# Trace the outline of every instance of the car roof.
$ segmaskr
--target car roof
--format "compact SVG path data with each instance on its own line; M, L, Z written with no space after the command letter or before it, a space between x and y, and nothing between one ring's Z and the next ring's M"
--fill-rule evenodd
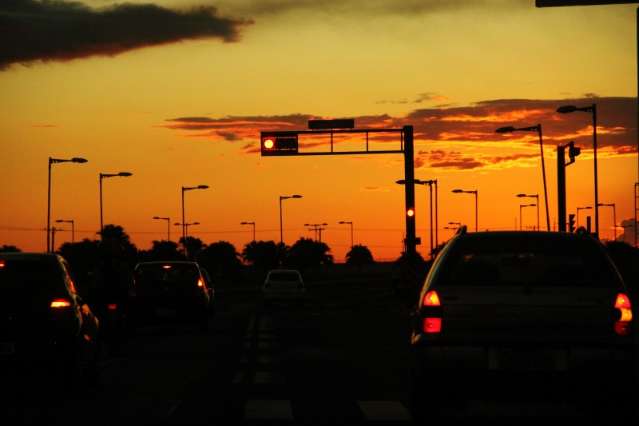
M136 266L143 265L157 265L176 264L200 265L197 263L199 262L191 261L177 261L173 260L171 261L150 261L138 262Z
M6 259L23 260L35 260L39 259L43 260L48 259L60 259L59 255L55 253L31 252L0 252L0 258Z
M494 238L497 239L512 238L533 239L540 240L544 239L552 241L571 240L596 241L595 238L588 234L562 232L546 231L520 231L513 230L509 231L492 231L464 232L458 233L454 239L489 240Z

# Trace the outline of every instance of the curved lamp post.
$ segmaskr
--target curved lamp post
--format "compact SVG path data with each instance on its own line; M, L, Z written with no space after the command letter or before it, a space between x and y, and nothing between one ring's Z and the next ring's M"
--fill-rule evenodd
M103 179L107 178L118 177L129 177L133 174L129 172L120 172L118 173L99 173L99 195L100 217L100 235L102 239L103 225L103 194L102 183Z
M51 178L51 173L52 165L54 164L71 162L72 163L85 163L89 160L79 157L74 157L70 159L61 159L49 157L48 160L48 187L47 210L47 240L46 242L47 246L46 251L51 252L53 248L51 242L51 227L50 223L51 219Z

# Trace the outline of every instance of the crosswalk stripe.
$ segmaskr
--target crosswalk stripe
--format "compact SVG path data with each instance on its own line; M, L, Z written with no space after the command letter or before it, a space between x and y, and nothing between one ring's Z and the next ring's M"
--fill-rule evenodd
M398 401L358 401L358 404L365 418L372 421L410 421L411 417L408 411L402 403Z
M246 420L293 420L293 415L291 403L289 400L250 400L246 403L244 415Z

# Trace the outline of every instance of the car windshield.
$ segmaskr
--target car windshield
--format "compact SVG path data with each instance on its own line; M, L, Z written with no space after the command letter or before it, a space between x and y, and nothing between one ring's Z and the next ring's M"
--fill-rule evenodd
M8 260L0 259L0 264L4 265L0 269L0 289L4 292L9 292L24 291L28 293L33 292L50 291L63 285L63 278L62 271L58 264L52 259L10 259Z
M154 264L140 265L137 269L135 273L137 280L145 282L157 282L184 283L188 284L196 282L200 277L198 269L195 265L191 264L168 263L164 264Z
M442 284L450 286L495 285L552 286L565 285L594 286L619 286L619 279L603 251L591 240L584 238L563 238L559 235L529 234L512 235L496 234L469 235L459 240L454 246L443 267Z
M302 280L299 274L295 272L271 272L268 277L269 282L270 281L293 282L298 282Z

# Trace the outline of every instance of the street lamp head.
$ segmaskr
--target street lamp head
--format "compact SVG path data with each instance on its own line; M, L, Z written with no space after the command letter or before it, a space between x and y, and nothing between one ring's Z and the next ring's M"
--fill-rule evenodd
M520 194L516 194L516 197L520 198L524 197L528 196L527 195L523 193L518 193Z
M561 113L571 113L577 111L578 109L576 106L572 105L565 105L558 108L557 108L556 112Z
M329 224L325 223L320 224L323 226L327 226Z
M201 223L197 222L193 222L189 225L198 225Z
M506 127L501 127L495 130L496 133L511 133L515 131L516 129L512 126L504 126Z
M396 183L397 184L403 185L407 182L403 179L399 179L401 180L397 180Z
M132 173L130 172L119 172L117 175L121 177L128 177L132 176Z
M291 198L295 198L298 199L303 197L304 196L297 194L295 194L291 196Z
M71 160L71 162L78 163L85 163L89 161L84 158L78 157L73 157Z
M198 184L197 189L207 189L210 187L207 185L199 185Z
M176 222L175 221L174 226L181 226L182 224L178 222Z
M452 193L462 193L465 192L461 189L454 189L453 188Z

